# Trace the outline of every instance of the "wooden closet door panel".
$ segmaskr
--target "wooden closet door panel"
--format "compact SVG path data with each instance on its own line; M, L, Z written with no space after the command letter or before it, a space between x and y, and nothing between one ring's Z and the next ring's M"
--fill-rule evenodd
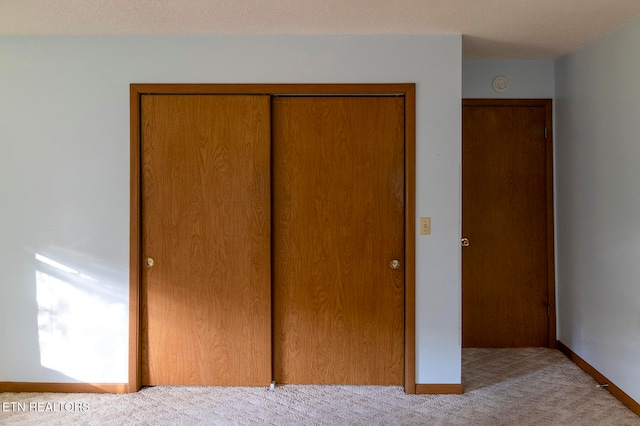
M143 266L141 304L142 383L146 385L266 385L271 382L270 193L270 102L267 96L159 95L144 95L141 100L142 176L142 258L152 257L156 263L151 267Z
M283 97L273 99L273 212L274 378L278 383L319 384L374 384L399 385L403 383L404 353L404 100L400 97ZM392 270L389 262L398 259L402 267Z
M545 137L546 111L544 106L463 106L463 237L468 238L471 245L462 249L463 325L463 347L539 347L549 345L548 323L549 319L548 271L549 265L548 216L548 164L547 141Z

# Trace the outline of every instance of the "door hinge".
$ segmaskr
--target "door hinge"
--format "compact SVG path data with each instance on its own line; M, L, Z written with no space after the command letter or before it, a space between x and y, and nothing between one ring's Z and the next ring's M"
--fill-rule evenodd
M548 135L548 129L546 125L544 128L544 138L547 139Z

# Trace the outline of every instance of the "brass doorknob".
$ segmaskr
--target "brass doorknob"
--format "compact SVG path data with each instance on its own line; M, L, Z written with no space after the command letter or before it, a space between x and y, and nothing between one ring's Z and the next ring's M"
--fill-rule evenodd
M396 270L400 268L400 261L396 259L395 259L391 261L390 264L391 269Z
M154 259L150 257L149 257L145 259L145 265L148 267L153 267L155 263Z
M464 247L468 247L470 244L468 238L462 238L461 241L461 245Z

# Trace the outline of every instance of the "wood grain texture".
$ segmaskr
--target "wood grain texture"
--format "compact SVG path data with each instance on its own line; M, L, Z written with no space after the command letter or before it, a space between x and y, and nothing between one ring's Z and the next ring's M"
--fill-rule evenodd
M404 371L404 268L392 271L388 262L398 258L404 267L404 100L400 97L287 97L274 99L272 104L273 130L273 218L274 378L278 383L319 384L402 384Z
M548 327L548 347L557 349L556 312L555 257L555 239L554 176L554 138L552 104L550 99L545 100L537 100L545 110L545 124L547 128L546 149L546 196L547 208L546 212L547 216L547 290L549 310Z
M415 83L403 83L379 84L375 83L353 84L250 84L175 84L171 83L155 84L133 83L130 88L141 94L246 94L286 95L402 95L415 89Z
M416 384L416 394L463 394L463 389L462 384Z
M415 109L416 105L415 86L413 85L404 93L405 105L405 238L405 330L404 334L405 342L405 358L404 389L407 394L416 394L415 342L415 267L416 225L415 204L416 184L415 180L416 168L416 124Z
M270 271L270 135L269 98L265 96L143 95L141 101L142 121L142 257L153 257L156 265L142 270L141 334L142 383L146 385L267 385L271 380L270 346L271 342Z
M468 102L463 103L463 236L469 239L471 245L463 249L463 347L518 347L550 345L548 307L549 303L549 248L553 243L549 241L548 192L549 183L548 164L550 146L545 139L546 108L539 105L518 106L513 100L503 106L495 105L495 101L489 106Z
M140 304L141 268L142 263L141 252L140 206L141 190L141 166L140 99L140 93L131 85L130 90L130 225L129 290L129 347L127 392L136 392L141 388L140 365L140 333Z
M578 355L570 348L558 340L557 345L558 349L590 376L600 384L606 384L608 385L606 389L632 411L640 417L640 403L632 398L591 365Z
M141 149L140 118L140 98L146 94L252 94L289 95L293 94L328 95L405 95L405 125L406 129L405 142L406 150L405 155L406 175L405 196L405 306L405 365L404 384L406 393L415 393L415 222L415 83L397 83L395 84L131 84L131 175L130 294L130 326L129 375L128 391L132 392L138 390L141 385L140 373L141 369L140 347L142 347L140 327L140 298L134 296L141 293L142 281L140 266L142 262L140 226L140 153Z

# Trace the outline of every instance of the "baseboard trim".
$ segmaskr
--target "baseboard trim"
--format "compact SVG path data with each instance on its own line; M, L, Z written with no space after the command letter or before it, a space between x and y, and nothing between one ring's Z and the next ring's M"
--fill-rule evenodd
M416 394L463 394L462 384L416 384Z
M103 384L81 383L54 383L32 382L0 382L0 392L24 392L79 393L112 393L116 394L127 393L128 388L127 384Z
M606 389L632 411L640 417L640 404L633 399L587 362L575 353L567 346L560 341L558 341L558 349L577 365L596 380L600 384L608 384Z
M44 392L51 393L112 393L117 394L128 393L128 384L100 384L78 383L53 383L31 382L0 382L0 392L36 392L40 393ZM462 384L415 384L415 394L463 394Z

